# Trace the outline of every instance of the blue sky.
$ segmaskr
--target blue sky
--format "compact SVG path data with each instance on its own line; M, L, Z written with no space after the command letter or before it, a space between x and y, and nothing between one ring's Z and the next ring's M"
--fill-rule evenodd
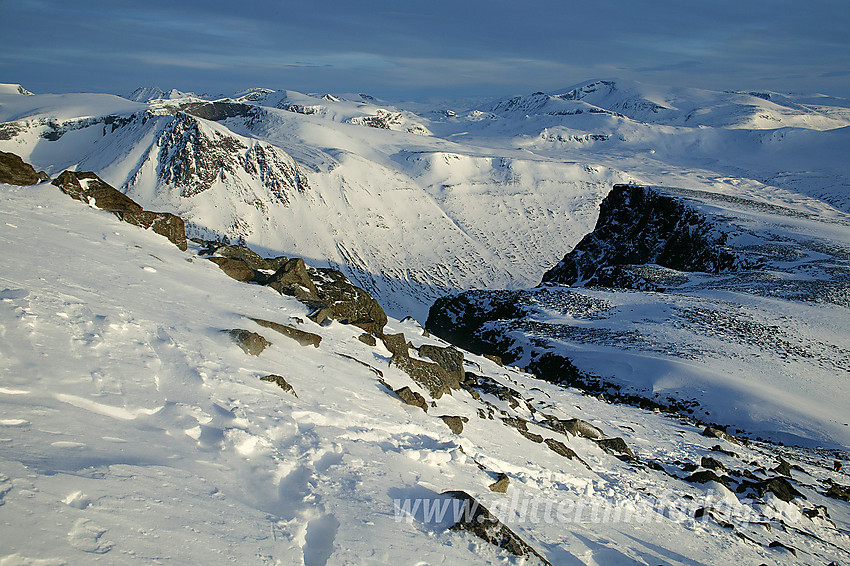
M88 91L126 93L141 85L222 94L256 86L312 92L366 92L386 99L506 95L559 89L592 78L619 77L652 83L729 90L769 89L778 91L819 92L850 98L850 2L846 0L722 0L594 1L415 0L406 2L318 0L303 2L244 0L238 1L0 0L0 82L20 83L34 92Z

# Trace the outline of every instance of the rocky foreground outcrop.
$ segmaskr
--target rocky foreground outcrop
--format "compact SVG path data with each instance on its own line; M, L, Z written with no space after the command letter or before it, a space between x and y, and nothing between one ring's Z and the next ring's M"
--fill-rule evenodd
M0 151L0 183L24 186L36 184L50 179L44 172L36 172L34 168L17 155L10 153Z
M52 183L65 193L75 199L98 208L112 212L122 221L150 230L167 238L181 250L186 251L188 247L183 219L171 213L146 211L136 202L101 179L94 172L84 172L64 171Z

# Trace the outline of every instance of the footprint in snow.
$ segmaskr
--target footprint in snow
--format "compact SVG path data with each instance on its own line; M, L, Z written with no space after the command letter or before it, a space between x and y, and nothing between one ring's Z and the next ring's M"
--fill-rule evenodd
M75 522L74 526L68 534L68 539L71 546L84 552L99 554L104 554L108 552L113 548L114 544L102 537L108 531L88 519L80 519Z

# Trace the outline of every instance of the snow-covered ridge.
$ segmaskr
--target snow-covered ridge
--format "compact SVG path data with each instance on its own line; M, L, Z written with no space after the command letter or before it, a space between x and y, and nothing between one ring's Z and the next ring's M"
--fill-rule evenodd
M429 302L447 292L468 289L531 286L594 226L599 203L614 183L631 181L793 202L798 192L850 212L845 186L850 173L844 156L850 146L850 128L820 129L849 123L839 99L657 88L617 80L585 83L558 93L516 97L513 111L494 105L429 111L419 104L418 114L362 95L309 95L286 90L255 88L223 97L172 92L143 104L105 95L0 96L0 149L18 154L53 175L66 168L91 169L147 206L184 215L196 235L240 240L265 253L309 256L318 264L338 267L387 303L394 313L424 316ZM754 105L783 115L782 122L742 127L741 116L751 116ZM645 100L670 110L636 110ZM832 122L812 122L808 118L827 115Z

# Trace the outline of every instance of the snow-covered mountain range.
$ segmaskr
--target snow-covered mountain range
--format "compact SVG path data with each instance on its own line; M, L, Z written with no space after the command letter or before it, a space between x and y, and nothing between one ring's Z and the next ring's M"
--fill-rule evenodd
M553 94L539 93L497 101L479 108L437 108L417 114L364 95L342 97L256 89L210 100L173 90L140 89L127 99L106 95L20 95L10 86L0 102L0 150L14 152L51 174L69 168L93 171L143 204L183 215L193 235L224 236L266 252L306 256L316 263L336 266L385 301L392 312L424 317L430 302L447 292L475 288L530 287L592 228L599 204L615 182L653 183L748 195L773 201L811 196L846 212L850 207L846 192L850 104L837 98L656 88L622 81L593 81Z
M32 94L20 85L0 85L0 180L0 240L6 261L0 275L0 529L0 565L114 563L415 564L841 564L850 557L850 491L846 472L833 465L848 458L847 377L850 367L850 101L825 96L667 88L617 80L593 80L551 93L534 93L474 105L388 103L364 94L309 94L260 88L215 97L149 87L123 97L98 94Z

